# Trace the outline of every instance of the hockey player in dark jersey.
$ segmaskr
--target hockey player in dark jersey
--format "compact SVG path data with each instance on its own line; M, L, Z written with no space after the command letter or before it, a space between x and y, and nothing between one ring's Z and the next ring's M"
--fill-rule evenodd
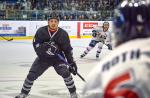
M25 80L20 94L14 98L26 98L28 95L35 80L47 70L50 66L54 67L54 68L58 75L62 76L62 77L64 80L65 84L70 92L71 98L77 98L76 89L71 73L75 75L76 75L77 71L77 66L73 59L72 47L71 46L69 37L66 31L61 28L58 27L59 21L59 19L56 14L53 13L51 17L48 20L48 25L43 27L39 28L36 33L33 42L33 46L35 51L38 56L35 60ZM57 54L61 54L67 61L69 63L70 67L67 66L57 55Z

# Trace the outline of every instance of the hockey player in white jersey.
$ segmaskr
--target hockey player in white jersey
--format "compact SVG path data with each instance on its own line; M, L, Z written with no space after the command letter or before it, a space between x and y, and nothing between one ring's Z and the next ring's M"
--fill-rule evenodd
M134 1L130 2L126 1L122 2L118 10L115 11L114 30L115 31L116 43L115 49L107 56L102 60L100 62L92 71L89 76L87 82L84 87L83 90L82 94L83 94L82 98L150 98L150 45L150 5L147 1L136 0L136 2Z
M97 44L98 44L98 48L96 54L96 58L99 58L99 54L101 53L101 50L103 46L103 44L107 45L109 50L112 50L111 39L110 32L108 32L109 26L109 22L105 22L104 21L103 26L99 27L101 26L97 26L93 28L92 33L93 38L92 39L89 45L80 57L82 58L86 55L87 55L89 51L93 49L96 45Z

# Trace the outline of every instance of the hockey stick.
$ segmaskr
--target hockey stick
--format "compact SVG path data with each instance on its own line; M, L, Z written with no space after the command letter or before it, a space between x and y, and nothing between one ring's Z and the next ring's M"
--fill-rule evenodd
M14 39L12 38L8 39L3 36L0 35L0 37L1 37L6 40L8 41L12 41Z
M59 54L55 54L63 61L65 61L63 62L69 66L68 62ZM80 78L82 81L86 82L84 78L77 72L77 74Z

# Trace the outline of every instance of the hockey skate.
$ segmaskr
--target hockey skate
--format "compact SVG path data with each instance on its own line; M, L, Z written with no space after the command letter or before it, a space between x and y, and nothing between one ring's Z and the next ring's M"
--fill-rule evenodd
M96 59L99 59L99 54L96 54Z
M14 98L26 98L28 96L25 94L21 93Z
M70 94L71 96L71 98L78 98L77 93L75 92Z

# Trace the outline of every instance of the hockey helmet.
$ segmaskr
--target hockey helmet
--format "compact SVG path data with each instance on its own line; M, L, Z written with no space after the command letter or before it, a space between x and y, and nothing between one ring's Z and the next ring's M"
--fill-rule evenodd
M116 45L118 45L130 40L138 38L143 38L150 37L150 27L149 29L150 23L150 5L148 1L144 0L131 0L133 1L124 0L115 10L114 19L113 24L114 22L114 29L116 40Z
M55 20L59 21L59 18L57 14L53 12L52 12L50 16L48 17L48 21L51 19L57 19Z

